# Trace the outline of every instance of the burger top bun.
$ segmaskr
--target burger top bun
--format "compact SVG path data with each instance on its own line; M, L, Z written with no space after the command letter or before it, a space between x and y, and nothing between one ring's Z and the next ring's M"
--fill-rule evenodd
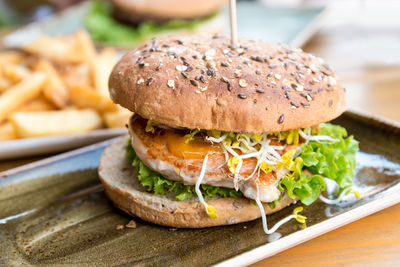
M228 37L213 35L193 35L191 36L178 36L152 40L136 50L127 53L115 66L109 80L110 97L117 103L143 117L174 127L254 133L273 132L310 127L334 119L346 109L345 90L337 80L334 73L323 60L299 49L294 49L282 44L274 44L246 39L239 39L239 46L232 46Z

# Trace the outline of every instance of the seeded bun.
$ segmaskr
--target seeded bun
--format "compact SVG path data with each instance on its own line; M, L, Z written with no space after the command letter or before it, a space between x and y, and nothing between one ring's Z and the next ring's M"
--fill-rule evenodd
M146 191L144 187L139 183L135 169L125 156L125 147L128 136L124 136L106 149L101 158L99 168L99 173L100 179L104 186L105 192L108 197L114 204L119 209L129 214L153 223L171 227L186 228L198 228L233 224L253 220L260 217L260 212L257 206L250 203L250 199L240 198L220 198L207 201L208 204L212 205L217 209L218 219L213 219L207 216L203 206L196 198L192 197L184 201L177 201L173 194L163 195L157 195ZM266 203L264 207L266 214L270 214L279 211L294 202L286 194L273 210Z
M118 19L125 22L133 24L137 24L143 21L154 21L160 23L162 23L172 19L194 19L208 16L219 10L226 2L226 0L204 0L200 1L196 0L148 0L144 1L132 0L110 0L114 9L113 15Z
M345 90L336 79L334 73L322 59L284 45L244 39L239 40L240 46L236 48L231 47L228 37L205 35L170 37L163 39L154 39L136 50L127 53L114 68L109 80L109 86L111 97L115 102L144 117L170 126L254 133L280 131L308 127L334 119L346 109L344 94Z

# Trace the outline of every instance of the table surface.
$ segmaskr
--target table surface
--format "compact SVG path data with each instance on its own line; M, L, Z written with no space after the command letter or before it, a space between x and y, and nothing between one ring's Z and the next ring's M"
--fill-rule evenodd
M325 59L336 72L340 80L347 90L347 102L350 109L365 111L394 120L400 121L400 18L389 10L400 10L400 4L379 7L367 4L359 9L355 6L338 6L334 7L326 25L304 48L306 52L311 52ZM400 266L400 203L394 206L335 230L257 263L251 266L324 266L328 265L337 266Z
M400 20L396 11L400 8L399 4L382 6L371 5L367 3L360 7L350 5L333 7L325 27L304 47L305 51L310 52L322 57L333 67L342 83L347 89L347 99L349 108L368 112L395 120L400 121ZM251 266L327 266L347 266L351 265L362 266L380 265L385 266L400 266L400 204L394 206L345 226L256 263ZM0 171L40 159L40 158L26 159L0 162Z

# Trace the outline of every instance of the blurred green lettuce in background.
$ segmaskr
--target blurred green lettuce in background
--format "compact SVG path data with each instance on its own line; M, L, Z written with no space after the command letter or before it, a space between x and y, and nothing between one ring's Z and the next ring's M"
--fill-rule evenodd
M176 19L163 24L159 24L149 21L144 22L135 27L123 24L114 19L111 14L112 12L112 7L109 2L101 1L94 1L91 2L87 13L84 19L85 26L90 33L93 39L98 42L111 45L115 45L126 46L131 45L136 46L150 38L168 31L181 30L194 30L199 24L216 16L216 13L213 14L204 18L189 20Z

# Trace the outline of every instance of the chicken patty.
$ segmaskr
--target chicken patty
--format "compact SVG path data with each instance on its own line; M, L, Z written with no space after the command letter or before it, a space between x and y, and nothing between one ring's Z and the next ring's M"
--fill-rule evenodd
M209 185L230 188L234 188L234 174L230 172L226 163L226 156L222 147L218 144L214 144L208 141L202 136L195 136L191 142L185 143L185 131L169 128L165 129L156 126L154 133L144 131L148 121L138 116L133 116L130 121L129 125L129 129L132 140L132 146L139 158L143 161L146 166L159 173L168 179L181 182L187 185L195 185L200 174L205 156L208 155L208 159L205 174L201 183ZM262 171L255 175L259 179L240 180L239 189L245 197L252 199L256 198L258 194L261 201L266 202L271 202L279 198L280 192L277 187L278 182L281 177L274 172L266 173ZM257 159L253 158L243 159L242 166L239 173L242 177L249 177L257 166ZM286 148L280 152L283 153L290 148Z

